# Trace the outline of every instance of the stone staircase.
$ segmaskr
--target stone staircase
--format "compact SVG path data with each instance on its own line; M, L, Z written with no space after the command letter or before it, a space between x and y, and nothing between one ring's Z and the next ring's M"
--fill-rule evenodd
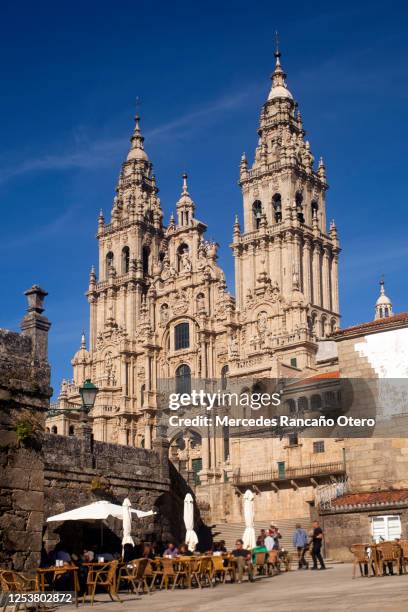
M309 532L311 525L311 521L310 516L296 519L285 519L273 521L254 521L256 537L262 528L268 530L270 523L274 524L278 527L282 537L280 541L280 546L291 554L292 558L292 568L297 568L297 553L292 543L293 532L295 531L295 525L298 523ZM213 537L215 541L225 540L227 550L230 551L234 549L236 539L242 538L245 528L244 523L218 523L212 528ZM329 565L335 562L327 558L325 562ZM308 560L310 563L310 556Z
M280 541L281 548L283 548L291 553L295 552L292 542L292 538L296 523L300 523L302 527L309 531L311 523L309 516L297 519L284 519L272 522L278 527L282 537ZM242 538L245 528L244 523L217 523L213 529L213 536L215 541L225 540L226 544L227 550L232 550L235 546L235 542L237 538ZM267 530L271 521L255 521L254 524L256 537L262 528Z

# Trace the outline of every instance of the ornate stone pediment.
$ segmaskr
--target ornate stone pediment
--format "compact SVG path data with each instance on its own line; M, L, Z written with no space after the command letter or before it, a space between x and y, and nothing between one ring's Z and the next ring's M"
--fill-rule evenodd
M104 347L107 342L118 344L127 337L127 333L124 327L117 324L113 317L109 317L105 323L104 331L98 333L96 341L96 350L100 350Z

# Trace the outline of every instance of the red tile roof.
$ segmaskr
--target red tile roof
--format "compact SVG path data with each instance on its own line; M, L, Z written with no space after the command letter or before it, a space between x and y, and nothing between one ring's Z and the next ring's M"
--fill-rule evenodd
M347 335L353 335L357 332L372 331L381 331L385 328L398 326L401 327L400 323L406 323L408 327L408 312L403 312L392 316L383 318L338 330L332 333L330 337L334 339L340 338Z
M407 503L408 505L408 489L401 490L393 490L372 492L356 493L352 493L344 495L332 501L331 505L336 507L365 506L371 506Z
M340 378L340 371L336 370L337 371L320 373L312 376L301 379L298 379L287 385L289 387L302 386L306 384L312 383L316 381L329 379L336 379Z

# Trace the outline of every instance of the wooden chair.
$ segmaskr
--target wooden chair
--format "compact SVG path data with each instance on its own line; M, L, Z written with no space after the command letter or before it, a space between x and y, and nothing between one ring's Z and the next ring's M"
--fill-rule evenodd
M148 560L145 570L144 574L144 578L148 584L149 592L154 591L157 585L160 589L160 585L163 575L161 567L161 563L152 560Z
M255 553L255 558L254 569L256 569L259 575L264 575L268 573L268 562L267 564L268 553L264 552L259 552Z
M399 542L401 549L401 568L404 574L407 574L408 560L408 540L402 540Z
M35 591L37 587L36 580L27 578L22 574L12 570L0 570L0 588L3 593L12 592L26 592ZM2 612L6 610L8 604L6 602L2 608ZM13 609L17 610L20 604L16 604ZM23 606L27 609L26 605Z
M185 582L186 578L186 572L180 568L180 564L176 561L172 559L163 558L161 562L162 566L162 579L160 584L160 588L168 589L169 583L172 583L172 589L174 590L175 587Z
M267 565L268 575L272 576L275 574L280 573L280 565L279 561L278 552L277 550L271 550L268 554Z
M369 577L369 568L371 569L373 577L377 575L376 558L376 551L374 545L370 546L363 544L354 544L349 549L353 555L353 567L352 578L354 579L356 576L356 569L357 565L359 566L361 577Z
M132 588L136 592L140 595L140 586L142 589L142 594L145 590L150 593L150 589L145 576L145 571L149 561L147 558L142 558L131 561L120 568L117 583L119 592L120 588L121 581L127 583L128 589Z
M220 583L225 583L227 573L230 577L230 581L233 582L235 581L235 569L228 560L228 565L224 565L224 559L220 556L215 555L211 557L212 567L212 579L215 583L218 579Z
M214 586L212 578L213 576L213 568L212 557L202 557L200 565L200 577L201 581L205 586L209 586L213 587Z
M379 575L386 576L386 567L388 567L390 573L393 574L394 572L394 564L399 572L399 563L400 561L401 549L397 542L383 542L376 545L378 570Z
M118 561L115 560L107 564L100 569L96 571L94 575L88 574L87 585L90 591L91 601L91 605L93 605L95 594L97 587L102 587L107 591L112 601L116 598L119 602L123 603L117 593L117 585L116 574L118 566Z
M290 571L291 567L291 556L289 552L285 550L286 551L278 551L278 557L279 563L283 563L286 572Z

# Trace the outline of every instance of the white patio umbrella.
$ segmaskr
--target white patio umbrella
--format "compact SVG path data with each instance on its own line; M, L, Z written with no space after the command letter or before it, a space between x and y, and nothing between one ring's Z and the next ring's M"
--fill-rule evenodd
M245 530L243 536L244 549L253 549L256 545L256 539L254 525L254 500L255 496L253 492L248 489L245 493L243 497L243 506L245 525Z
M187 545L189 550L193 552L198 542L198 538L196 533L194 530L194 504L192 495L189 493L187 493L184 500L184 520L186 531L185 541Z
M111 516L115 518L123 520L123 508L121 505L113 504L107 501L102 500L59 514L47 518L47 522L51 522L73 520L103 520ZM141 518L155 514L154 510L147 511L143 511L136 509L130 509L131 514L136 514L137 518Z
M125 498L122 505L122 509L123 515L122 519L123 521L123 525L122 550L124 550L125 544L130 544L134 547L134 542L131 536L132 520L131 507L131 503L129 498Z

